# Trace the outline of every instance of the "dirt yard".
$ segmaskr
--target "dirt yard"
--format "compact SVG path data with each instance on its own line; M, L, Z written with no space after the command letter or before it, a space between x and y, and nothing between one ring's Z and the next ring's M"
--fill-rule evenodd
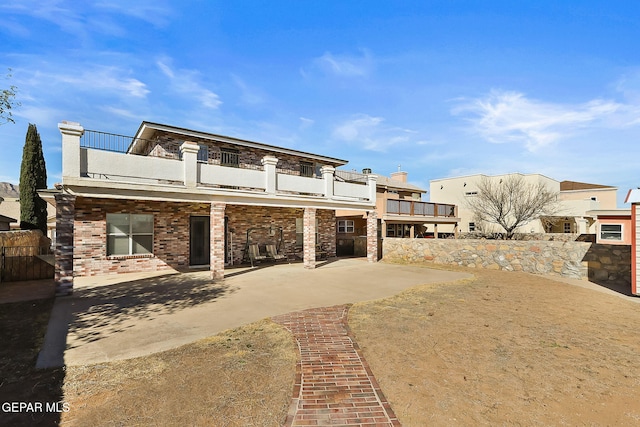
M476 279L452 284L428 285L410 290L395 297L371 303L356 304L350 311L349 322L373 371L403 426L500 425L585 425L594 426L617 425L640 425L640 304L617 297L531 275L473 269Z
M404 426L498 426L502 425L547 426L640 426L640 299L625 299L531 275L471 269L476 278L460 282L419 286L387 299L353 305L348 321L387 398ZM33 368L52 301L0 305L0 337L8 346L0 348L0 401L65 401L72 410L52 418L19 417L0 413L0 425L151 425L282 426L291 401L297 354L295 344L289 333L268 319L169 351L135 359L58 370L38 371Z

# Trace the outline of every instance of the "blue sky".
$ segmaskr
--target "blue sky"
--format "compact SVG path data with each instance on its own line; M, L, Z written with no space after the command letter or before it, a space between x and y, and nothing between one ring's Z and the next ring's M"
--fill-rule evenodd
M0 75L11 67L12 80L0 80L0 89L16 84L21 107L14 109L16 124L0 124L0 181L18 182L21 154L28 123L36 123L43 140L50 185L61 180L61 139L56 125L63 120L77 121L89 129L132 136L143 119L347 159L349 169L371 168L384 176L400 168L408 172L410 181L427 189L430 179L478 173L541 173L558 180L574 180L618 186L621 194L640 185L640 2L634 1L404 1L190 1L152 0L126 1L4 0L0 5Z

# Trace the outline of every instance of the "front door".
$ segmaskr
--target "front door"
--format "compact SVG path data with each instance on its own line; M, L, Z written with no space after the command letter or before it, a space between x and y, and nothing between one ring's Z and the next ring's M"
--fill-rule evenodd
M207 216L192 216L190 219L190 265L208 265L210 262L210 218Z

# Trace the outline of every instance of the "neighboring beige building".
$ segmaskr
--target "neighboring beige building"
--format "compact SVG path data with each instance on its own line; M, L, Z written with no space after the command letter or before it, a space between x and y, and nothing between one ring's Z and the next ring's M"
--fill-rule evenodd
M14 220L10 222L10 230L20 230L20 202L19 198L13 197L4 197L4 200L0 204L0 216L4 216ZM51 204L47 202L47 235L53 242L55 239L55 233L56 211L55 207Z
M501 232L500 227L494 224L479 224L469 206L468 199L477 195L479 181L485 177L500 181L515 175L521 176L525 182L535 185L541 183L551 190L558 192L559 209L555 217L545 218L544 224L540 219L530 222L519 228L516 232L523 233L560 233L595 234L598 228L596 224L597 217L589 211L616 209L616 187L570 181L564 181L560 182L540 174L526 174L515 173L491 176L481 174L432 180L430 182L430 197L440 202L458 205L459 226L461 232L468 232L479 231L482 225L486 232Z
M422 202L422 195L428 191L407 182L408 172L399 171L391 174L391 177L377 175L376 188L376 209L378 221L378 230L379 238L390 237L415 238L422 237L442 237L442 228L447 226L453 230L458 221L456 205L443 203ZM360 212L342 210L336 212L337 228L337 249L338 255L359 255L364 256L364 243L360 243L366 235L366 217ZM347 182L365 182L367 175L372 172L366 168L362 174L350 171L336 170L336 177Z

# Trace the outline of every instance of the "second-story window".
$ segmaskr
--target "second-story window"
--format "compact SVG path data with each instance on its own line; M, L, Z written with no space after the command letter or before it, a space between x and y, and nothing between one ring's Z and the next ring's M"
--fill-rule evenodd
M199 162L208 163L208 146L206 145L199 145L200 148L197 155L197 161Z
M313 163L307 162L300 162L300 176L307 177L313 177L315 172Z
M221 148L221 161L220 163L222 166L239 167L239 151L235 149Z

